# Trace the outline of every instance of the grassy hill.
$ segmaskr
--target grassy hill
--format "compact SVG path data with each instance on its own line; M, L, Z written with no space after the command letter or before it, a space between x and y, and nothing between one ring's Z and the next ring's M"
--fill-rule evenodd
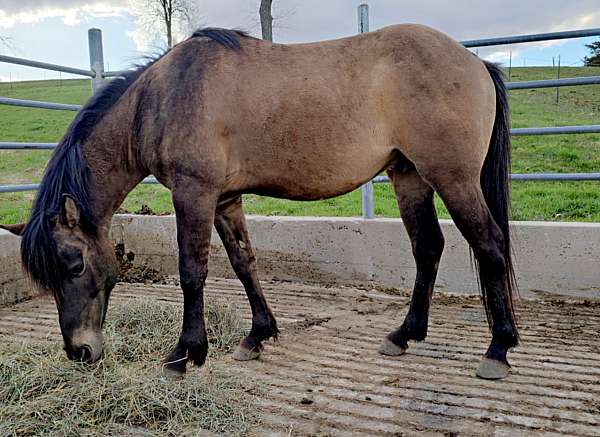
M518 220L533 220L600 221L600 182L513 182L513 219ZM514 127L533 127L590 124L599 124L600 112L600 86L565 87L560 90L560 104L556 104L556 89L511 91L511 101ZM514 139L513 168L514 173L543 172L600 172L600 134L536 137L519 137ZM0 106L0 141L57 142L75 113ZM360 190L338 198L310 203L278 200L251 195L245 197L246 213L276 215L361 216ZM84 103L90 95L90 83L86 80L25 82L12 84L0 83L0 96L70 103ZM0 185L16 183L39 182L50 152L38 151L2 151L0 155ZM145 204L157 212L172 211L169 191L159 186L140 186L130 194L123 207L133 212ZM0 223L12 223L26 220L34 193L0 194ZM399 217L394 194L388 184L378 184L376 188L376 215L386 217ZM555 70L545 67L513 68L512 80L548 79L555 77ZM562 69L562 77L600 75L600 68L571 67ZM448 217L442 204L438 201L439 216Z

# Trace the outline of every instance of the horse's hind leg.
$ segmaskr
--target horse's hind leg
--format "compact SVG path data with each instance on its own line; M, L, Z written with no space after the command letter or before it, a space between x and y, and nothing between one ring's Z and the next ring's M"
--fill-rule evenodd
M433 199L433 190L419 175L413 167L405 172L399 172L394 170L388 171L396 193L402 219L410 238L417 269L416 278L410 306L405 319L400 328L390 333L380 347L379 352L385 355L402 355L408 347L408 340L422 341L426 338L427 330L429 309L438 267L444 244L444 239L438 222Z
M249 239L242 205L241 198L237 198L218 208L215 220L215 226L227 251L232 267L245 288L252 312L252 326L249 335L240 343L233 356L236 360L244 361L258 358L262 349L262 341L277 336L278 332L276 321L270 309L264 296L258 279L255 255Z
M510 368L507 359L507 351L518 344L518 334L513 312L511 295L508 286L508 273L503 232L493 219L484 197L478 180L463 180L436 185L436 189L442 198L457 226L472 248L479 267L482 292L492 332L492 340L484 358L477 371L478 376L487 379L499 379L507 376Z

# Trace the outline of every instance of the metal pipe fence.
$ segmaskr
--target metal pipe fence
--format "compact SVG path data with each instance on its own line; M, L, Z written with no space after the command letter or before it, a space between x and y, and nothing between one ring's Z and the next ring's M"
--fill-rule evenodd
M123 75L128 71L104 71L102 36L100 29L90 29L88 33L90 64L89 70L70 67L1 55L0 62L3 62L90 77L92 81L92 91L96 92L105 80ZM571 31L546 33L462 41L463 45L468 48L515 44L596 36L600 36L600 28ZM506 83L508 90L517 90L547 88L556 88L568 86L595 85L600 84L600 76L513 82ZM600 133L600 125L516 128L511 130L512 136L535 135L555 135ZM560 173L535 173L531 174L511 174L512 180L549 181L600 181L600 173ZM77 105L0 97L0 105L6 105L53 110L79 111L82 105ZM373 183L389 182L388 176L378 176L362 188L362 209L364 218L374 218L374 194ZM0 142L0 150L52 150L57 144L49 143ZM364 4L358 7L358 33L369 32L369 6ZM0 193L33 191L38 189L38 184L22 184L18 185L0 185ZM158 184L157 180L151 177L144 180L144 184Z
M372 181L369 181L361 187L361 204L363 217L369 219L374 218L375 214L374 203L374 186ZM361 4L358 8L358 30L359 34L369 32L370 28L369 11L369 7L365 4Z
M600 133L600 125L583 125L579 126L565 126L555 127L533 128L517 128L511 129L511 134L514 136L547 135L583 134Z
M600 35L600 28L593 28L591 29L587 29L572 31L568 31L544 33L492 38L462 41L461 44L468 48L484 47L502 45L507 45L556 40L589 37L597 36Z
M2 55L0 55L0 62L8 63L18 65L28 66L30 67L48 70L61 72L90 77L94 77L95 73L90 70L85 70L77 68L68 67L55 64L48 63L30 60Z
M560 79L542 80L529 81L509 82L506 83L507 89L512 90L534 89L547 88L556 88L568 86L576 86L600 84L600 76L593 76L589 77L567 78Z
M57 110L78 111L81 109L81 105L64 104L60 103L38 101L0 97L0 104L3 105L45 109Z
M0 150L50 150L56 148L56 143L29 143L7 142L0 142Z
M0 193L22 192L33 191L37 191L39 187L39 184L19 184L15 185L0 185ZM144 179L141 183L144 184L161 184L155 177L149 177Z

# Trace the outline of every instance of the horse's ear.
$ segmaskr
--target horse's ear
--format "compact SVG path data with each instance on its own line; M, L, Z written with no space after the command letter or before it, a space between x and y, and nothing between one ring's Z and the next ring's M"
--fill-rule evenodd
M23 224L5 225L0 225L0 229L4 229L14 234L14 235L21 236L23 231L26 227L26 223L21 223Z
M69 227L69 228L73 228L79 224L80 220L80 211L74 198L67 194L64 194L62 198L60 217L60 223Z

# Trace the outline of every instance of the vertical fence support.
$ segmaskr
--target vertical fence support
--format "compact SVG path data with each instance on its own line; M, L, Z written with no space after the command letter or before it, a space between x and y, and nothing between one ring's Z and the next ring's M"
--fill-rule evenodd
M92 83L92 92L94 93L102 86L104 79L104 61L103 57L102 34L100 29L93 28L88 30L89 51L90 63L90 68L95 74L91 81Z
M561 77L561 57L559 54L558 59L558 64L557 75L557 79L560 79ZM560 101L560 87L557 87L556 90L556 104L558 105Z
M374 189L373 182L371 181L362 186L361 190L362 198L362 210L363 218L370 219L374 218ZM358 8L358 29L359 33L364 33L369 32L369 8L367 4L361 4Z

